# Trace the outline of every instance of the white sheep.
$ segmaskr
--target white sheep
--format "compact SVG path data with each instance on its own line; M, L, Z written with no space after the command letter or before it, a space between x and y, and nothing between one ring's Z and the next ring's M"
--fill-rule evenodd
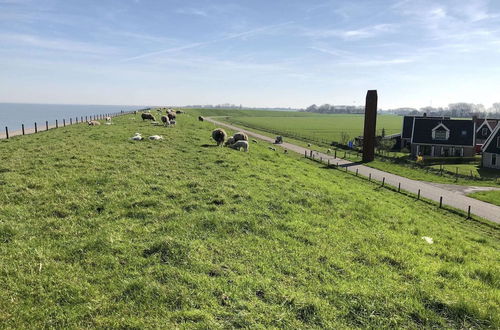
M235 149L235 150L239 150L243 148L244 151L247 152L248 152L249 146L248 141L244 140L240 140L238 141L237 141L231 145L229 145L229 147Z
M152 140L163 140L163 137L159 135L152 135L154 136L149 136L149 139Z
M141 134L139 133L135 133L135 135L130 139L133 140L138 141L143 140L143 138Z
M108 116L105 118L106 122L111 122L111 118L112 117Z

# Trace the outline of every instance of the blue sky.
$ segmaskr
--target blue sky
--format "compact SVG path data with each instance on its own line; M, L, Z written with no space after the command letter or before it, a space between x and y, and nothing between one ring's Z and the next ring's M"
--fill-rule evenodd
M67 1L57 0L0 0L0 102L22 102L100 104L214 104L226 102L251 106L270 106L305 107L313 103L362 105L367 89L377 89L379 93L379 106L383 108L402 107L444 106L453 102L483 103L487 107L500 100L500 0L309 0L195 1L105 0Z

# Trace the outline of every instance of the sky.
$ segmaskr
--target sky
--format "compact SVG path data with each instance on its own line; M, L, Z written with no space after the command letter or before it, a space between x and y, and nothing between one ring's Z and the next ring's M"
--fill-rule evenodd
M367 89L378 89L380 108L443 106L457 102L481 103L488 107L494 102L500 102L500 0L240 0L236 1L216 0L164 0L0 0L0 102L145 105L172 105L232 103L255 107L306 107L312 104L363 105Z

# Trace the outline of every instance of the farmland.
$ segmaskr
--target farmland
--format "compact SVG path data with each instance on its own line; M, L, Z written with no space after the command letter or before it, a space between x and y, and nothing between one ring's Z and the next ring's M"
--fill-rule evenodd
M330 170L297 155L271 151L265 143L252 144L249 154L215 146L209 135L214 125L196 120L197 112L179 115L176 128L155 127L131 115L114 119L113 125L93 127L77 125L0 142L0 323L7 328L143 328L148 327L245 328L448 327L499 327L499 225L475 222L338 171ZM133 142L128 139L136 132L147 135L162 134L165 140ZM433 237L434 243L429 245L422 236Z

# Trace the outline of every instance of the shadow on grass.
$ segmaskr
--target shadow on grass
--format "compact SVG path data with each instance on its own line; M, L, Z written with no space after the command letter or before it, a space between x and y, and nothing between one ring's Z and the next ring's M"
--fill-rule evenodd
M206 148L221 147L216 145L210 144L204 144L202 145L201 146L201 147Z

